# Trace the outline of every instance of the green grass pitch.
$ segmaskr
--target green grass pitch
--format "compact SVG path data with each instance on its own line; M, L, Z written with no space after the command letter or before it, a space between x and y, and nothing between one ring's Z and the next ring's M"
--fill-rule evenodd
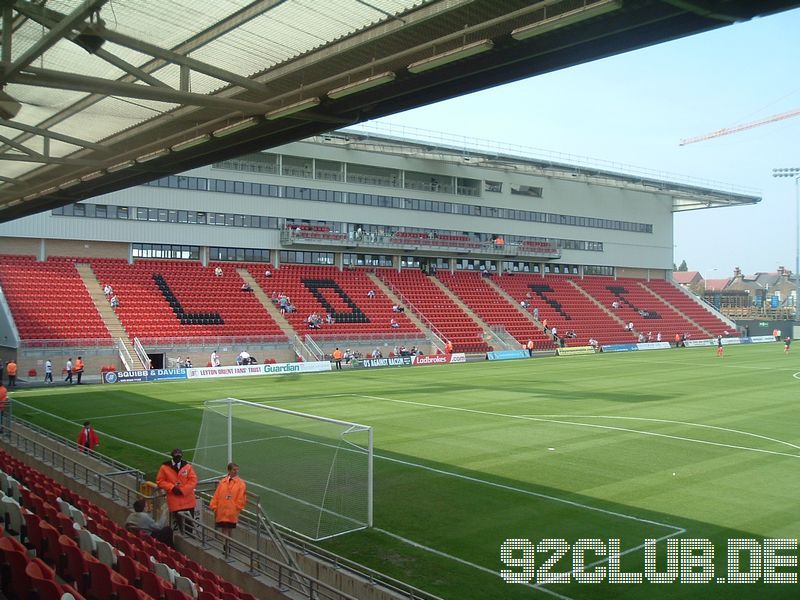
M720 359L712 347L386 370L351 370L313 375L149 384L42 388L15 392L15 414L74 440L84 419L90 419L102 438L99 450L153 475L170 448L183 446L189 459L197 440L204 401L228 396L373 426L375 439L375 527L324 542L329 549L446 598L797 598L800 584L585 584L511 585L501 579L500 547L507 538L527 539L536 544L545 538L621 540L621 571L643 572L645 538L658 539L658 568L666 571L666 539L708 538L715 544L715 577L726 575L725 548L727 538L800 538L800 364L777 344L728 346ZM795 563L777 570L800 574L796 550L783 553L795 557ZM569 571L572 551L551 570ZM585 562L607 567L605 559L588 552ZM549 555L536 553L537 568Z

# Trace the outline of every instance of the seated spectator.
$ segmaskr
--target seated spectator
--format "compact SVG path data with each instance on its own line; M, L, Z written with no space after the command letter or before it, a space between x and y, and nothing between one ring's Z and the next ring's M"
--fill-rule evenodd
M382 354L379 348L376 347L373 351L371 355L372 358L382 358Z
M392 306L392 312L399 313L403 312L404 311L404 307L396 304Z
M217 266L214 271L215 276L220 277L224 276L223 275L223 271L221 267Z
M370 289L367 294L367 297L370 298L374 298L375 296L375 291L371 289Z
M529 306L529 303L526 301L528 300L523 300L519 303L522 308L527 310Z
M619 309L620 305L620 304L617 300L613 301L611 306L612 306L613 309Z
M113 289L111 285L110 284L106 284L103 289L104 293L108 299L113 293Z
M146 511L146 504L144 499L138 499L133 504L133 511L126 520L125 525L127 530L135 532L143 532L172 547L173 545L173 531L167 522L168 513L165 512L160 521L155 521Z
M267 269L264 274L265 278L270 278L272 277L272 273L271 270Z
M241 291L248 292L252 292L253 290L253 288L246 282L244 282L241 287Z
M115 295L113 295L110 300L110 304L112 308L112 309L116 310L119 306L120 303L118 297Z
M191 359L188 356L184 364L184 368L186 368L188 369L193 367Z
M326 315L326 322L329 324L334 324L335 320L334 322L333 314L330 312L329 311Z
M390 321L390 327L393 328L399 328L400 326L396 319L392 318Z

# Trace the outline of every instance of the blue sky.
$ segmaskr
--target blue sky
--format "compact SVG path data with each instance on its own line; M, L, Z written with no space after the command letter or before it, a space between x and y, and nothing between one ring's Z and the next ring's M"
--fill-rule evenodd
M800 10L794 10L612 57L387 117L378 123L429 130L574 155L744 187L762 196L762 202L754 206L685 212L675 215L674 262L685 259L690 269L712 278L729 276L738 265L746 273L775 270L781 264L794 271L796 254L795 195L793 180L772 178L773 167L800 167L800 116L681 148L679 140L800 108Z

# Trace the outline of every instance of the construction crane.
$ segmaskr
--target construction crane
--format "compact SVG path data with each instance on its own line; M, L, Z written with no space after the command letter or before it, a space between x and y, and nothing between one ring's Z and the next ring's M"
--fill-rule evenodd
M800 115L800 108L768 117L755 121L727 128L720 129L710 133L693 137L682 139L678 145L683 146L735 133L767 124L795 117Z

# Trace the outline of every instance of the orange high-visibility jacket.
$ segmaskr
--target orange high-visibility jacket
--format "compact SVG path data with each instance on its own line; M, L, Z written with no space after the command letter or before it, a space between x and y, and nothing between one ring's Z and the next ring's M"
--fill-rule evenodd
M233 479L227 476L219 482L209 506L215 513L215 523L237 523L239 518L239 514L246 504L246 484L241 478L237 477Z
M9 361L6 366L6 370L8 375L12 376L16 376L17 372L17 366L15 362L13 361Z
M169 512L194 509L196 505L195 489L197 485L197 476L192 466L188 463L182 461L180 469L176 470L171 461L165 461L160 468L156 480L157 486L165 491ZM183 495L174 494L172 490L178 484Z

